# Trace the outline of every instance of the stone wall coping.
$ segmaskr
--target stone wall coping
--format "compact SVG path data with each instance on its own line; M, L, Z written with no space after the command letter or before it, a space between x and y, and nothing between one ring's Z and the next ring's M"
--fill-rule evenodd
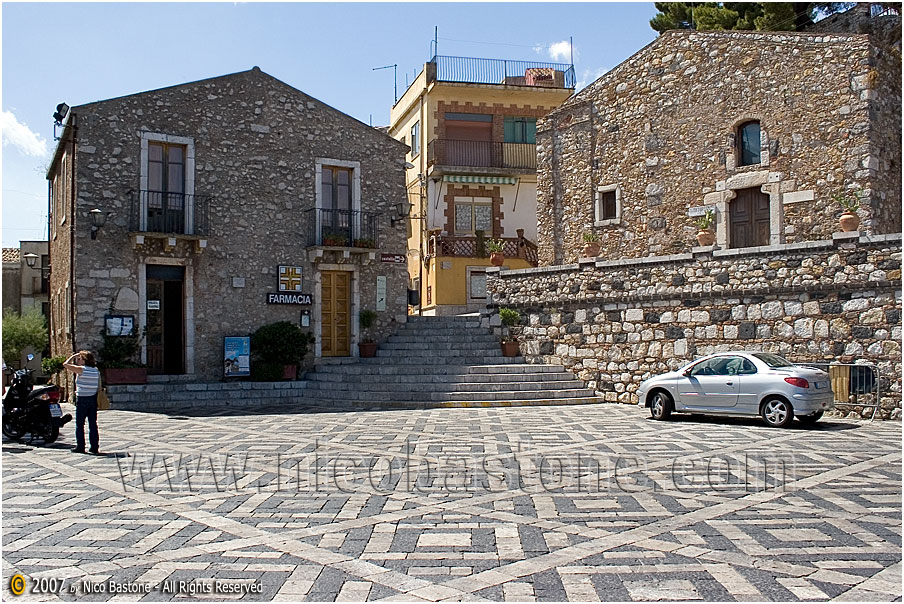
M555 265L551 266L510 270L495 267L487 269L487 273L502 278L525 276L538 276L563 272L576 271L592 263L597 268L615 268L684 262L691 261L702 253L711 253L714 258L727 258L831 249L840 243L854 243L862 247L882 246L902 241L902 233L879 235L864 235L858 232L836 233L832 240L822 240L734 249L714 249L710 247L695 248L695 252L689 253L610 260L601 260L585 259L576 264Z

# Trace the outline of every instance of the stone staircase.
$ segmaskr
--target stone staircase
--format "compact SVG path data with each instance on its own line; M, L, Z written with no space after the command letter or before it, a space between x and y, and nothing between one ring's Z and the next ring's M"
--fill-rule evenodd
M498 338L480 326L479 317L464 315L455 317L409 317L408 322L379 347L376 358L360 359L323 360L306 377L307 385L302 395L309 403L325 406L348 404L381 407L460 407L583 404L605 402L562 366L526 364L521 357L502 357Z

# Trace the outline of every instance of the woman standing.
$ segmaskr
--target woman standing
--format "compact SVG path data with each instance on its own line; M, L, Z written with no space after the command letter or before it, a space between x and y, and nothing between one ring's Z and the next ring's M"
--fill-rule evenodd
M72 452L85 453L84 423L87 418L89 426L90 454L99 455L99 435L97 425L97 397L100 384L100 374L93 353L85 349L72 355L64 362L64 367L75 375L76 391L76 446Z

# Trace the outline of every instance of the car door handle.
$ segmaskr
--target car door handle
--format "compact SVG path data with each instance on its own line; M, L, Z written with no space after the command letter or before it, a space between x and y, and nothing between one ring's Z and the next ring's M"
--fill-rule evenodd
M730 385L733 385L733 381L728 381L727 380L726 385L732 386Z

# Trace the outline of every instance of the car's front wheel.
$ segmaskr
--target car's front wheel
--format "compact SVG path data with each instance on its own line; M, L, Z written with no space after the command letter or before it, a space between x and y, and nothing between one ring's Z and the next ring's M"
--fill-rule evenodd
M673 400L669 394L660 390L654 393L651 399L650 404L651 415L654 420L665 420L669 418L674 408Z
M802 416L798 416L798 418L803 424L807 425L811 425L816 423L823 415L823 411L819 411L810 415Z
M776 398L771 398L764 402L762 406L761 413L763 419L769 426L776 427L787 427L792 421L794 417L793 409L790 403L782 399Z

